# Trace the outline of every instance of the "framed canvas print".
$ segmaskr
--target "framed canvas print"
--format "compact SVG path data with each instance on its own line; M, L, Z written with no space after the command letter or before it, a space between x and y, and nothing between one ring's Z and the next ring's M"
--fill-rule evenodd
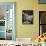
M0 2L0 40L15 40L15 11L16 5L15 4L17 3L13 2Z
M46 32L46 11L39 11L39 34L42 34Z
M22 24L33 24L33 10L23 10L22 13Z
M46 4L46 0L39 0L39 3L42 4Z

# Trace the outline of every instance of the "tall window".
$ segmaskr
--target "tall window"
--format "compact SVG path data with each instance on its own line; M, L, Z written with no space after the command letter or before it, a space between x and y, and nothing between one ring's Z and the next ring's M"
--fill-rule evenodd
M40 11L39 14L39 26L40 32L39 30L39 35L45 33L46 31L46 11Z
M6 2L8 3L4 2L2 3L0 3L0 40L15 40L15 3L11 3L9 2L10 3Z

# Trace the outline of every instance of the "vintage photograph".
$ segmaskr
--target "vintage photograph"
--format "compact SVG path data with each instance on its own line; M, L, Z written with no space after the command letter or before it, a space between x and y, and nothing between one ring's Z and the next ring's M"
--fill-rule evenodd
M23 10L22 13L22 24L33 24L33 10Z

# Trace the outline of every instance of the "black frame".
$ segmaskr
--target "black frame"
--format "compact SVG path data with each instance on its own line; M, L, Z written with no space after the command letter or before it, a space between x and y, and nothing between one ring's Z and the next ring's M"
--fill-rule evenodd
M33 10L22 10L22 24L33 24ZM29 20L24 19L26 20L23 19L26 18L25 15L26 13L28 16L32 16L32 20L30 20L29 23L25 23L23 22L27 21ZM23 13L24 13L24 14L23 15ZM30 19L31 19L31 18L30 17Z
M46 11L39 11L39 37L41 32L40 31L40 25L44 26L43 25L45 26L46 24L42 23L41 25L40 22L40 15L41 13L46 13ZM45 15L46 15L46 14L45 14Z

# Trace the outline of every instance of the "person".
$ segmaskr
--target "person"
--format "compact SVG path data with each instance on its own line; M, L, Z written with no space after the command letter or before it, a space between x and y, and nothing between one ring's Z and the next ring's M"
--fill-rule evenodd
M38 42L42 42L44 37L45 36L41 35L37 37L35 41Z

